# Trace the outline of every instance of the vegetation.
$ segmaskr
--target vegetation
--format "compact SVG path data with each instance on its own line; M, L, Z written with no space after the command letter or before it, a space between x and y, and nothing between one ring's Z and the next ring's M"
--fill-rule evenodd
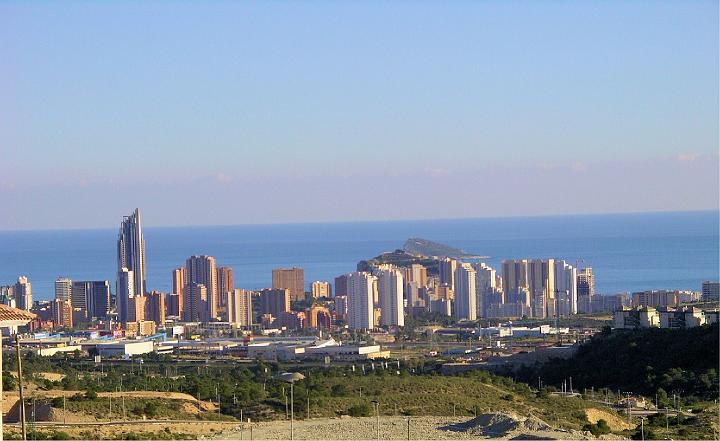
M610 433L611 431L610 427L604 419L600 419L594 424L589 423L583 426L583 430L589 431L595 436L597 437L601 435Z
M536 381L538 376L547 384L560 384L563 379L570 377L578 388L617 388L653 397L657 393L660 407L670 406L672 400L667 396L675 394L681 397L683 404L716 399L719 395L717 366L719 341L718 334L718 324L685 329L648 329L632 331L604 331L581 346L573 357L568 359L555 359L532 368L524 369L515 375L528 382Z
M438 275L439 271L438 261L432 258L417 256L407 253L404 251L399 249L392 252L384 253L367 261L360 261L357 266L357 269L361 271L367 271L371 266L383 264L392 264L399 267L409 267L413 264L419 264L426 267L428 275Z
M467 257L473 257L473 255L467 253L461 249L452 247L444 244L420 238L410 238L403 244L403 251L404 251L413 255L428 256L436 256L460 258Z

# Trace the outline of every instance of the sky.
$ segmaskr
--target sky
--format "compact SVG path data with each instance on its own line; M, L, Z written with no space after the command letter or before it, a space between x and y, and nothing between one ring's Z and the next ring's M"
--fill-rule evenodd
M526 1L210 2L170 1L62 2L0 1L0 230L113 227L136 207L142 208L145 226L158 226L414 219L617 212L717 210L719 201L718 128L718 3L714 1L650 1L604 2Z

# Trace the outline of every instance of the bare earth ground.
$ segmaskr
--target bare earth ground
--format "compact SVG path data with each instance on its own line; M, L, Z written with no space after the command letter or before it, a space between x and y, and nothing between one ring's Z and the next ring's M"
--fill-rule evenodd
M295 421L294 440L369 440L376 439L376 419L372 417L360 418L332 418ZM411 417L410 422L410 439L444 440L463 439L486 439L491 437L467 427L468 418L436 417ZM252 426L252 440L281 440L290 438L289 421L276 421L248 424L227 430L215 438L222 440L249 440L251 436L250 427ZM586 439L595 439L590 433L549 430L535 430L519 428L510 430L499 436L491 436L495 439ZM381 417L380 422L380 440L408 440L407 424L408 417ZM464 426L465 430L453 425ZM448 430L451 426L454 430Z
M39 426L38 429L43 430L55 430L67 433L76 439L117 439L119 435L133 432L137 433L142 432L160 432L167 428L174 433L186 434L196 439L207 437L220 432L237 423L232 423L197 421L198 422L184 422L162 423L140 422L127 423L107 425L99 425L85 426L81 425L63 426ZM4 429L6 434L10 432L20 433L20 428L16 425L6 425Z

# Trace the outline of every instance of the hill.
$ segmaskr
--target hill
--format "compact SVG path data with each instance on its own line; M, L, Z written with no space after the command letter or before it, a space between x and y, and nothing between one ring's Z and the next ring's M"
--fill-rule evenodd
M565 378L572 377L574 384L581 388L603 388L620 389L652 396L658 392L661 400L672 391L682 394L687 400L712 400L718 398L718 367L719 351L718 324L687 329L660 329L656 328L628 331L604 331L581 346L573 357L563 360L555 359L520 373L521 378L530 382L540 376L547 385L558 384Z
M420 238L408 238L402 247L404 251L410 254L419 256L442 257L466 258L477 257L467 253L463 249L456 248L440 243Z

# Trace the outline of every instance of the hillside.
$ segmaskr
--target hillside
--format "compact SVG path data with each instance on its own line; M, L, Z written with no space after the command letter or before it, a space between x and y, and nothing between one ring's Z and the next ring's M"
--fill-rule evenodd
M464 257L474 257L461 249L452 247L444 244L425 239L413 237L406 240L403 246L404 251L410 254L418 256L443 257L463 258Z
M572 377L577 388L606 388L627 390L652 396L658 391L661 399L675 390L689 400L712 400L718 398L718 365L719 351L718 324L687 329L647 329L643 330L603 332L581 346L573 357L565 360L555 359L535 368L519 373L523 380L533 382L539 375L547 385L559 385L564 378Z

